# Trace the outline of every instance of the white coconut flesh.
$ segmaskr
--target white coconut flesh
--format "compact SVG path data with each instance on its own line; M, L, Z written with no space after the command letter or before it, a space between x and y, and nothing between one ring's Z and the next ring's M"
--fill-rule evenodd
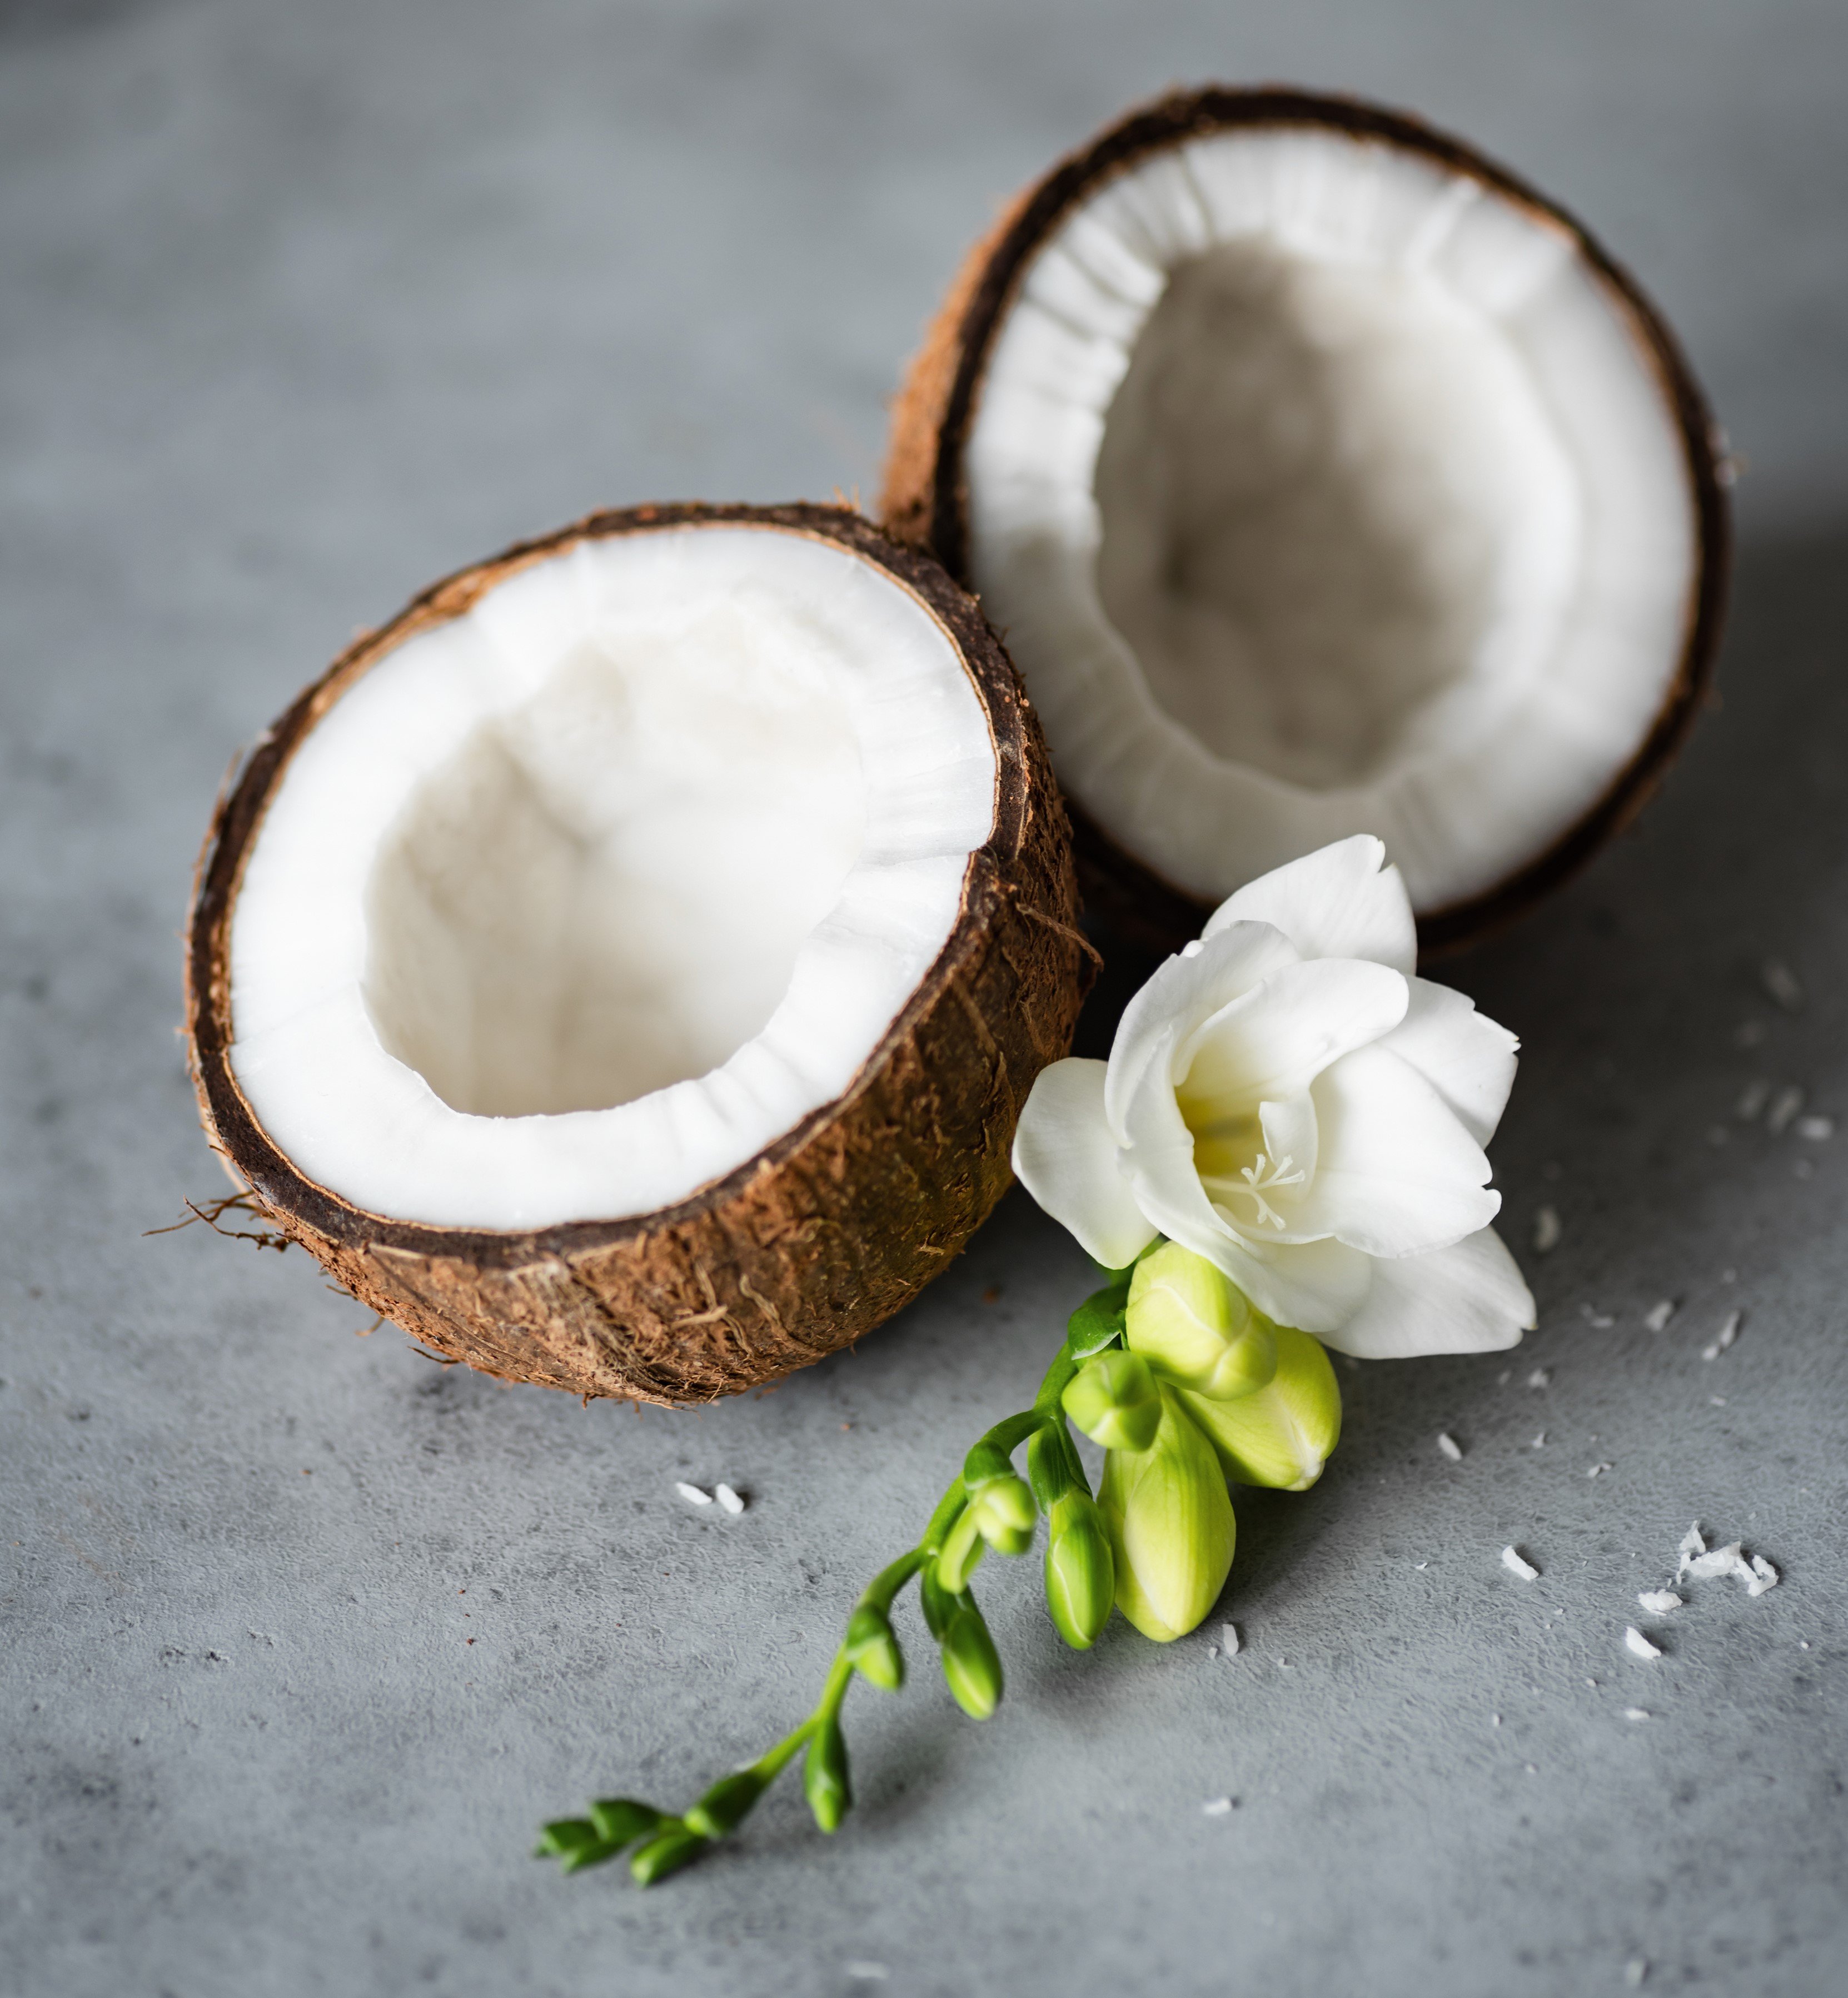
M990 836L997 757L982 703L944 627L890 574L834 544L783 531L705 526L591 539L516 572L457 618L410 638L361 676L300 742L270 803L243 876L231 932L232 1067L252 1111L302 1174L365 1210L426 1225L512 1230L655 1212L733 1171L845 1091L938 957L956 924L969 856Z
M990 352L965 450L972 576L1037 703L1061 782L1108 835L1178 887L1212 901L1279 862L1357 831L1382 835L1422 911L1485 892L1571 828L1636 754L1677 672L1698 575L1696 499L1676 417L1629 308L1560 224L1421 154L1305 124L1202 137L1134 164L1072 210L1029 260Z

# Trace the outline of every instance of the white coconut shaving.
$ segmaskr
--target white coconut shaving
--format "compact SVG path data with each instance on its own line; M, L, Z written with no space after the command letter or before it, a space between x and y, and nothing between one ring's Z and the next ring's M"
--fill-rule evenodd
M1633 1722L1647 1722L1652 1716L1649 1710L1631 1706L1624 1709L1624 1718Z
M1804 1091L1791 1084L1781 1091L1773 1100L1766 1117L1767 1127L1774 1136L1781 1136L1802 1108L1805 1100Z
M1832 1118L1825 1115L1811 1115L1798 1118L1793 1126L1794 1133L1798 1138L1809 1142L1819 1143L1829 1140L1834 1134L1835 1125Z
M733 1517L741 1515L746 1509L746 1500L728 1483L721 1482L715 1487L713 1495L721 1509Z
M1804 1002L1804 989L1797 975L1785 962L1775 957L1765 959L1760 967L1760 980L1767 995L1787 1011L1799 1011Z
M1677 1578L1680 1579L1687 1573L1692 1560L1705 1553L1707 1544L1698 1521L1691 1525L1679 1544Z
M984 710L951 638L921 602L885 571L831 543L758 528L712 527L589 540L502 580L463 615L407 638L338 698L292 755L251 850L233 926L233 1070L258 1118L303 1173L365 1209L429 1225L520 1229L653 1212L732 1171L845 1091L938 956L958 918L969 854L990 836L996 755Z
M1698 1581L1718 1578L1732 1575L1743 1564L1750 1574L1749 1564L1743 1563L1741 1543L1735 1542L1688 1559L1684 1571L1688 1578Z
M711 1505L713 1502L713 1496L701 1488L686 1481L676 1481L674 1488L678 1495L688 1503L702 1508Z
M1669 1589L1642 1592L1636 1597L1639 1605L1650 1615L1662 1616L1684 1606L1684 1599Z
M1769 1099L1773 1085L1770 1080L1760 1078L1749 1082L1741 1091L1735 1105L1735 1115L1743 1122L1754 1122L1763 1111Z
M1723 1321L1713 1341L1703 1349L1701 1357L1706 1361L1715 1360L1735 1343L1743 1320L1743 1312L1736 1309Z
M1660 1333L1666 1329L1677 1308L1675 1301L1665 1299L1653 1305L1644 1315L1643 1322L1646 1329L1652 1333Z
M1632 1654L1642 1660L1653 1660L1663 1656L1662 1651L1639 1630L1632 1626L1626 1627L1624 1637L1625 1646Z
M1515 1547L1511 1544L1501 1550L1501 1561L1503 1566L1512 1573L1524 1580L1532 1581L1539 1578L1540 1571L1535 1566L1523 1557Z
M1779 1585L1781 1577L1775 1568L1761 1556L1753 1554L1750 1559L1750 1575L1747 1581L1748 1595L1755 1599Z
M1210 1817L1216 1817L1229 1814L1233 1807L1230 1796L1221 1796L1206 1801L1201 1806L1203 1815Z
M1228 1658L1238 1655L1241 1647L1239 1633L1235 1623L1227 1621L1221 1626L1221 1641L1224 1655Z
M1550 1384L1552 1376L1549 1371L1543 1368L1535 1368L1528 1375L1526 1384L1531 1389L1537 1390L1546 1388Z
M1464 1454L1461 1447L1452 1436L1447 1432L1439 1433L1436 1440L1437 1447L1441 1454L1451 1462L1460 1462Z
M1549 1253L1557 1246L1562 1235L1562 1223L1556 1208L1549 1204L1538 1209L1535 1218L1532 1238L1534 1250L1538 1253Z
M1614 1468L1609 1461L1601 1461L1587 1468L1586 1474L1588 1478L1596 1478Z

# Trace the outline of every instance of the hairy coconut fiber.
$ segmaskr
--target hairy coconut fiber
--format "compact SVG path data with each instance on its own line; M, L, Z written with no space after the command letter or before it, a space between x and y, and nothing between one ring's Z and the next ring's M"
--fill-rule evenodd
M959 580L972 588L970 500L965 456L991 356L1033 257L1069 216L1115 178L1166 150L1226 132L1293 126L1317 128L1398 149L1462 176L1563 233L1627 319L1684 450L1695 520L1698 576L1687 603L1677 667L1650 726L1601 793L1565 830L1482 892L1419 913L1420 945L1428 952L1463 945L1503 925L1577 872L1647 801L1680 748L1708 690L1723 616L1729 544L1723 446L1701 393L1668 326L1631 278L1573 218L1515 175L1415 119L1358 102L1283 89L1208 88L1170 95L1127 115L1015 198L963 261L909 369L893 407L880 511L893 534L932 550ZM1130 852L1074 799L1069 800L1079 875L1089 904L1120 935L1151 949L1171 949L1197 935L1210 906Z
M1017 1114L1040 1068L1066 1053L1093 955L1079 933L1068 827L1037 722L1002 648L972 601L927 553L897 544L856 514L839 508L679 506L599 514L441 582L351 649L264 735L220 805L200 859L188 945L187 1036L202 1117L212 1148L278 1230L310 1251L341 1286L437 1353L502 1378L667 1405L704 1402L779 1378L854 1342L907 1303L955 1256L1010 1184L1009 1151ZM526 1232L431 1227L361 1209L305 1176L264 1131L233 1070L230 937L243 870L270 800L293 754L343 693L402 641L461 613L513 572L585 540L706 525L751 526L827 541L883 569L921 601L952 638L986 714L997 755L991 837L969 857L956 922L940 955L845 1092L722 1179L670 1208L619 1220L585 1219Z

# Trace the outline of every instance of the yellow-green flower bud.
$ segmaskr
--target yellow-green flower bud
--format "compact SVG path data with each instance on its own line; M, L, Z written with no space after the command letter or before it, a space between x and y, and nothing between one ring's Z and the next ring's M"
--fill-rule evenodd
M977 1533L996 1551L1010 1555L1021 1554L1030 1547L1038 1516L1031 1492L1024 1479L1012 1473L984 1483L972 1494L969 1509Z
M1341 1398L1333 1367L1320 1341L1297 1329L1279 1326L1275 1329L1278 1361L1276 1374L1266 1387L1239 1400L1224 1402L1184 1393L1187 1410L1215 1448L1226 1474L1234 1482L1294 1491L1304 1491L1315 1482L1339 1438Z
M831 1713L818 1722L805 1754L803 1778L805 1796L818 1827L824 1834L832 1834L838 1827L852 1802L846 1745L838 1720Z
M755 1806L770 1780L754 1767L736 1772L713 1784L682 1817L686 1827L706 1838L715 1840L731 1833Z
M983 1721L992 1715L1003 1694L1003 1678L1000 1661L984 1621L972 1600L965 1599L954 1607L941 1640L941 1655L945 1678L955 1699L970 1718Z
M1162 1418L1159 1390L1146 1362L1134 1353L1114 1349L1086 1361L1063 1391L1062 1405L1067 1416L1080 1430L1108 1450L1138 1450L1149 1447Z
M844 1652L849 1663L869 1682L883 1690L896 1691L902 1686L904 1671L903 1654L886 1613L874 1603L864 1603L856 1608L848 1622L844 1640Z
M979 1530L979 1521L972 1508L965 1506L951 1528L930 1573L945 1595L953 1597L962 1593L987 1547Z
M1055 1502L1048 1516L1048 1538L1045 1561L1045 1589L1048 1612L1062 1639L1074 1649L1088 1649L1100 1635L1111 1612L1115 1589L1114 1564L1104 1516L1096 1502L1080 1489L1073 1488Z
M1166 1378L1199 1394L1221 1400L1241 1397L1265 1386L1276 1370L1276 1346L1270 1322L1252 1308L1241 1291L1211 1263L1171 1240L1138 1263L1131 1281L1124 1335L1130 1350L1145 1358Z
M1209 1443L1181 1406L1175 1391L1162 1391L1159 1426L1151 1447L1142 1452L1111 1452L1097 1496L1110 1534L1114 1563L1116 1605L1140 1631L1159 1642L1174 1640L1194 1628L1214 1606L1229 1571L1235 1544L1235 1523L1224 1474Z

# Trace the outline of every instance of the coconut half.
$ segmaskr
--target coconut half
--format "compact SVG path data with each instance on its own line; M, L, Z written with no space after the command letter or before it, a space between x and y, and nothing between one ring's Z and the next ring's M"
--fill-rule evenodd
M1037 704L1073 813L1086 890L1121 926L1166 946L1197 934L1203 912L1259 873L1350 833L1377 833L1404 874L1427 948L1465 942L1576 870L1644 801L1687 731L1708 677L1721 620L1728 535L1719 449L1706 406L1669 330L1629 276L1558 206L1459 143L1383 110L1290 92L1211 89L1172 97L1128 117L1024 194L966 261L896 406L883 510L894 533L930 546L983 599Z
M934 561L841 509L679 506L601 515L441 582L337 662L264 738L221 807L202 859L188 945L188 1034L202 1118L232 1176L354 1294L442 1353L507 1378L666 1403L706 1400L779 1376L851 1342L908 1301L955 1254L1005 1188L1015 1117L1039 1068L1067 1051L1085 980L1066 824L1034 717L980 612Z

